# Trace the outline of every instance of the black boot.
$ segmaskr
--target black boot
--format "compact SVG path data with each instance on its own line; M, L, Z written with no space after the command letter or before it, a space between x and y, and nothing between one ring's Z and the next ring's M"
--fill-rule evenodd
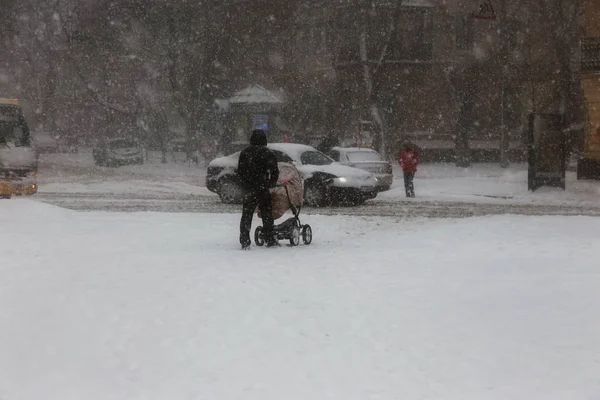
M266 241L266 247L275 247L279 246L279 244L276 238L272 237L271 238L271 239Z
M251 241L249 237L245 237L244 235L240 235L240 242L242 249L243 250L247 250L249 249L251 245Z

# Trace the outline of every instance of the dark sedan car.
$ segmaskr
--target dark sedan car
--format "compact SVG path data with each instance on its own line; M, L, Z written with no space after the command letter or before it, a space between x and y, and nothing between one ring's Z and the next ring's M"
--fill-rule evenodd
M136 164L143 164L144 160L142 148L138 142L134 140L123 138L116 138L100 142L93 150L93 157L96 164L100 166L113 167Z

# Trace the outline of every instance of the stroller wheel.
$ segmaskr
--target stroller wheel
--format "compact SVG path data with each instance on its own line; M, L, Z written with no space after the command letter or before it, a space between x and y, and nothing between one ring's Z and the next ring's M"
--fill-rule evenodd
M255 229L254 240L255 238L255 244L258 246L262 246L266 243L265 242L264 234L262 226L260 226Z
M300 241L300 229L296 226L294 226L291 231L290 241L290 245L294 246L298 246Z
M312 228L309 226L311 225L304 225L302 231L302 238L305 245L309 245L312 241Z

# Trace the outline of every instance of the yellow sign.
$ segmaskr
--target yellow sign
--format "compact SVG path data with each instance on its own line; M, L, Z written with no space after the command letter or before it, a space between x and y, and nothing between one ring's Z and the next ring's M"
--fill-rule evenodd
M5 98L0 98L0 104L21 105L20 104L18 100L19 99Z

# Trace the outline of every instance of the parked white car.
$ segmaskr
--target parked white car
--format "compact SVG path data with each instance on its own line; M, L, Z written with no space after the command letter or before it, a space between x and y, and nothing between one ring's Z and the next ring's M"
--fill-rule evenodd
M312 147L300 144L280 143L272 143L267 146L275 153L278 162L285 162L295 164L304 179L304 199L307 204L313 206L325 206L333 203L352 204L356 205L362 204L365 200L375 198L377 193L375 176L363 170L339 164L329 157ZM238 203L242 201L243 192L236 172L240 151L228 156L215 159L209 163L206 178L206 186L209 190L218 194L224 203Z
M336 161L344 165L358 168L372 173L377 181L376 187L379 192L389 190L393 181L393 171L391 163L387 161L376 151L369 148L347 147L334 147L329 155Z

